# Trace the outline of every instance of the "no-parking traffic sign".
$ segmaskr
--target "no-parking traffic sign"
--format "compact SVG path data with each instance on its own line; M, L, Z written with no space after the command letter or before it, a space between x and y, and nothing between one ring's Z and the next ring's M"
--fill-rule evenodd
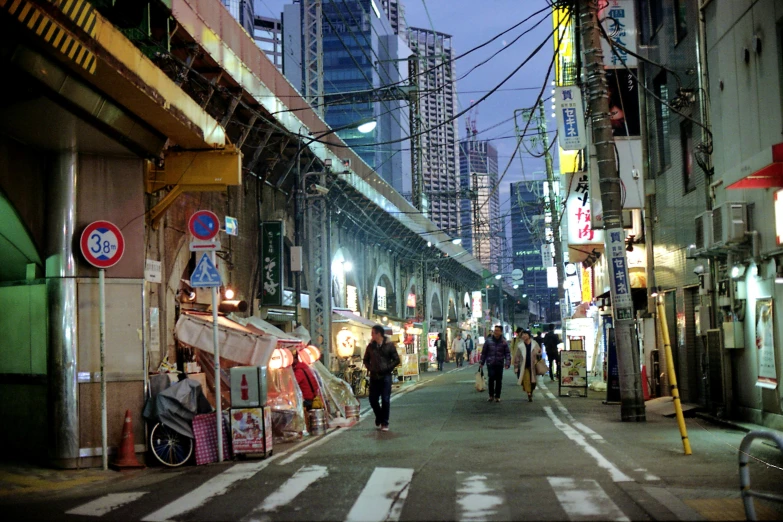
M208 241L214 238L220 230L219 220L216 214L207 210L199 210L192 215L189 220L188 227L190 232L197 240Z
M121 258L124 252L125 245L123 236L119 228L111 222L105 221L95 221L87 226L82 233L80 241L81 251L85 259L92 265L98 268L104 269L115 265Z

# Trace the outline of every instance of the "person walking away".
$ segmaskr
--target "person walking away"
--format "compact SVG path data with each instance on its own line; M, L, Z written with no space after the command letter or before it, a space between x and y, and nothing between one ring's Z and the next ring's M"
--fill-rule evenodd
M474 344L473 339L472 339L470 334L468 334L466 338L465 343L467 358L469 365L473 364L472 358L471 360L471 355L474 349Z
M539 346L544 347L543 337L542 332L540 329L533 338L539 345Z
M369 370L370 378L369 401L375 415L375 426L382 431L389 431L390 405L392 378L392 372L401 363L395 345L387 339L383 325L374 325L371 332L372 341L367 346L363 359L364 365Z
M532 395L537 383L537 376L535 370L535 365L542 357L542 350L540 346L536 341L532 339L529 330L523 330L520 341L517 345L517 349L514 355L513 365L518 368L517 375L520 377L518 381L528 395L528 401L532 403Z
M492 335L488 337L483 345L480 362L480 369L486 364L487 368L489 397L488 402L500 402L503 374L503 370L510 367L510 352L508 344L502 334L502 327L496 324Z
M521 335L524 330L522 327L518 327L515 332L515 336L510 346L510 351L512 359L513 359L516 353L518 345L521 341ZM520 375L518 365L513 368L518 379Z
M462 367L465 353L466 349L465 342L461 337L461 333L458 333L453 341L451 349L455 356L456 364L457 367Z
M438 367L438 371L443 371L443 365L446 357L447 345L446 341L442 338L442 334L438 333L438 338L436 342L436 351Z
M557 371L560 372L560 365L558 347L560 340L556 333L554 331L554 324L550 324L548 327L548 331L543 340L544 345L549 363L549 370L550 380L554 382L555 378L554 363L557 362Z
M300 360L298 349L294 354L293 368L295 377L302 394L304 407L308 411L312 409L313 401L320 393L318 381L307 364Z

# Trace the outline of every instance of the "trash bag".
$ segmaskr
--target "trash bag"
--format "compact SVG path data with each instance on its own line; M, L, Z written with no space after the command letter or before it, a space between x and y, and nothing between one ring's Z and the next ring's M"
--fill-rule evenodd
M192 427L192 419L197 414L212 412L212 408L203 393L200 383L192 379L182 379L148 400L143 411L143 417L152 422L158 422L184 436L194 438Z

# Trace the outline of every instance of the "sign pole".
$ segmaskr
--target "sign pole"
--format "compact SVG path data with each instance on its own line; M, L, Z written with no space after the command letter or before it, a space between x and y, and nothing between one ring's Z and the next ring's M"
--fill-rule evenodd
M218 462L224 461L223 448L222 417L221 391L220 360L220 352L218 338L219 329L218 324L218 288L214 286L211 288L212 304L213 334L214 368L216 414L217 434L217 448ZM211 253L212 262L216 265L216 254L214 250Z
M100 371L101 379L100 383L101 397L101 433L102 455L102 468L105 472L108 468L108 453L107 430L107 387L105 361L105 269L99 269L99 303L100 315L99 319L100 355Z

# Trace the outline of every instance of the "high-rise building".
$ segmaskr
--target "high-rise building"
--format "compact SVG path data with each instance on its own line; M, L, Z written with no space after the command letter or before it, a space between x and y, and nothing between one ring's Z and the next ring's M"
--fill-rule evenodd
M404 15L404 4L399 0L381 0L381 3L383 11L389 20L394 31L398 35L403 37L407 36L405 16Z
M528 300L537 303L537 308L552 309L557 298L557 289L548 289L546 266L552 266L552 257L549 249L542 246L546 243L545 228L546 210L544 206L545 182L545 172L536 179L510 184L511 249L512 269L523 270L523 281L518 290L519 295L527 295ZM549 259L544 259L547 254Z
M487 140L478 140L473 137L459 142L460 173L460 187L463 192L471 192L473 198L464 198L460 200L461 222L460 229L463 247L470 252L489 270L496 274L502 267L502 247L503 227L501 221L499 195L496 189L498 181L498 157L496 148Z
M379 8L375 0L322 0L323 55L322 55L325 103L323 112L325 121L333 128L347 127L357 122L373 119L378 123L374 131L363 135L354 128L338 131L338 135L368 164L399 192L410 191L410 162L409 143L403 141L409 135L408 104L401 100L376 101L372 96L382 86L399 84L407 78L406 58L411 54L403 39L396 35L389 18ZM301 1L285 6L283 17L284 51L283 72L293 85L304 92L304 52L302 37L304 15ZM367 93L367 101L347 104L337 103L339 97L329 95L358 92ZM297 44L300 50L299 55L294 54ZM295 48L291 51L286 47L290 44Z
M258 47L263 50L275 66L282 71L283 63L282 28L282 20L256 15L254 18L254 26L253 37Z
M452 236L459 236L460 219L459 194L460 184L456 163L457 159L458 129L456 118L456 86L453 65L454 52L451 35L411 26L408 30L408 46L419 59L419 77L421 130L426 132L422 137L422 159L424 194L427 199L430 217L434 223Z
M244 28L246 32L252 36L254 33L254 5L252 0L222 0L223 5L227 8L230 13L240 24Z

